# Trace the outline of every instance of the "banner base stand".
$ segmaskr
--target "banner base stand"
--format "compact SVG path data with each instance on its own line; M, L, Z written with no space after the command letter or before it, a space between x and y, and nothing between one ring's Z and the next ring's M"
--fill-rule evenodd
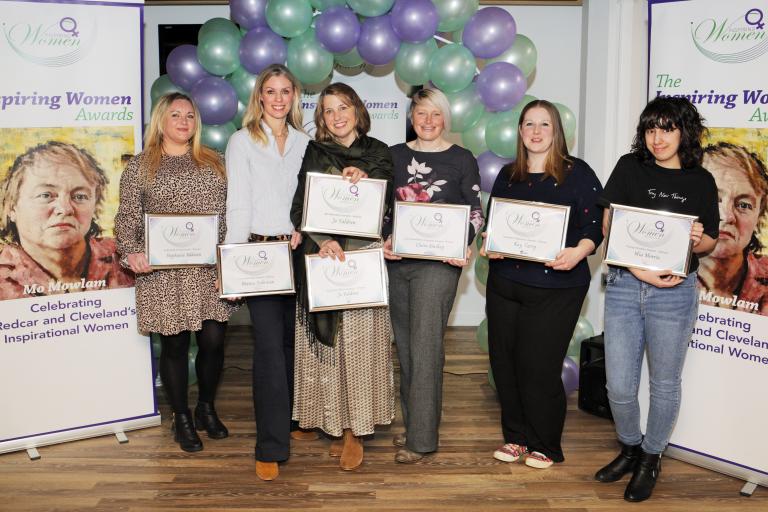
M746 482L739 493L743 496L751 496L758 486L768 487L768 474L721 459L702 454L682 447L670 444L665 451L663 455L691 464L734 477Z
M116 431L115 436L119 444L124 444L129 442L129 440L124 432L117 432Z
M753 493L756 489L758 484L754 482L748 481L747 481L740 491L740 495L746 497L751 497Z
M36 448L28 448L26 451L31 461L32 460L33 461L41 459L41 456Z

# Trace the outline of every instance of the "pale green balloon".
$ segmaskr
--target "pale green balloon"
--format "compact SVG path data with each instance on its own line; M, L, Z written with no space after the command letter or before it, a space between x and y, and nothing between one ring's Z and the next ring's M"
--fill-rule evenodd
M558 103L554 103L554 105L557 109L560 115L566 140L567 141L573 141L576 133L577 125L577 121L573 112L565 105Z
M241 66L225 79L233 86L237 94L238 100L242 103L246 104L249 102L251 94L257 80L257 76L250 73Z
M233 72L240 66L239 55L239 48L241 37L239 31L219 30L213 30L205 33L199 40L197 48L197 56L200 63L205 70L214 75L221 76L227 75Z
M334 59L339 66L350 68L355 68L364 65L364 61L358 52L356 47L351 50L345 53L341 54L334 54Z
M486 317L480 324L477 328L476 333L476 339L480 348L483 352L488 353L488 321Z
M308 0L270 0L267 4L265 14L269 26L273 31L282 36L288 38L292 38L300 35L308 29L312 21L313 10Z
M311 5L316 9L323 11L331 7L338 6L346 6L346 0L310 0Z
M487 125L491 117L491 113L483 110L483 113L478 121L468 129L462 132L461 137L463 146L470 151L476 156L488 150L485 137Z
M529 77L536 67L537 59L537 50L533 42L526 36L518 33L512 46L499 56L486 61L486 65L496 62L507 62L513 64L519 68L526 77Z
M231 123L236 127L234 128L239 129L243 127L243 119L247 108L246 104L242 103L243 102L238 101L238 108L237 112Z
M429 68L429 77L432 82L444 92L456 92L465 88L471 83L476 71L476 62L474 57L468 48L460 44L455 43L444 46L436 51L432 56Z
M150 90L150 96L152 105L154 105L159 98L164 95L176 92L187 94L187 92L177 86L172 82L167 74L165 74L158 77L153 83Z
M488 123L485 134L485 138L488 149L500 157L514 159L517 155L518 128L518 124L521 111L514 108L511 110L502 112L494 113Z
M437 29L442 32L448 32L462 28L478 9L479 5L479 0L432 0L438 12L440 22Z
M496 390L496 386L494 377L493 376L492 370L490 367L488 370L488 380L489 384L492 389Z
M201 138L202 144L219 151L224 152L229 138L237 131L234 122L228 122L221 125L202 125Z
M392 7L395 1L396 0L347 0L347 3L352 10L361 15L367 17L373 17L382 15L388 12Z
M334 58L333 54L322 48L316 39L314 28L310 28L301 35L290 40L287 49L287 66L302 83L309 85L321 82L329 76L333 68Z
M451 110L451 132L462 132L468 129L478 121L484 112L484 107L476 88L475 84L471 83L469 86L460 91L447 94Z
M426 84L429 80L429 65L431 57L437 50L437 43L432 37L426 41L422 43L415 44L404 42L401 45L395 60L395 71L399 77L406 83L412 85L421 85Z
M475 266L475 275L478 280L481 284L486 285L488 276L489 268L489 259L486 257L478 255L476 259Z
M244 35L233 22L225 18L218 17L216 18L211 18L202 25L198 32L198 41L207 34L214 31L225 31Z
M521 113L523 109L529 102L539 99L534 96L527 94L525 94L523 98L513 107L513 109L518 109Z

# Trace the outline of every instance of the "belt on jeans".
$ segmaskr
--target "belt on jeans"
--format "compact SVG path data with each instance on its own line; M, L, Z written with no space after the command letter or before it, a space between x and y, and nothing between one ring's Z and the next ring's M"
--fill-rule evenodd
M290 241L292 235L263 235L251 233L249 237L249 242L256 242L279 241Z

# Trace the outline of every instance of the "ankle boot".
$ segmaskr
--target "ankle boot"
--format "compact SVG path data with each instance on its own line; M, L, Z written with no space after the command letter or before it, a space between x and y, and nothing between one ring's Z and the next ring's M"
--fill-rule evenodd
M340 466L342 470L349 471L356 469L362 464L364 451L362 437L356 436L353 434L351 429L345 429L343 432L343 447L340 459Z
M203 444L195 430L193 421L189 410L183 413L175 413L173 419L172 430L174 434L174 441L178 442L182 450L189 452L195 452L203 450Z
M196 427L198 431L206 430L208 438L215 439L222 439L228 437L228 430L220 420L215 410L213 403L198 402L195 411L195 417Z
M624 498L626 501L635 502L643 501L651 497L652 492L661 469L661 454L648 454L641 450L640 456L632 477L625 491Z
M621 450L617 457L608 464L596 472L594 476L595 480L605 483L614 482L619 480L625 475L633 472L635 468L641 450L639 445L626 445L620 442Z

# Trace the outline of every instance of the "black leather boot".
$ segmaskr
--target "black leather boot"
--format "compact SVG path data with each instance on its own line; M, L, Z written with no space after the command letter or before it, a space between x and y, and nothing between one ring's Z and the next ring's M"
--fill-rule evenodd
M596 472L594 476L595 480L605 483L615 482L619 480L624 476L634 471L637 461L641 451L640 445L626 445L620 442L621 450L618 456L608 464Z
M195 430L191 414L189 410L184 413L174 414L172 429L174 436L174 440L179 443L181 449L187 452L195 452L200 451L204 448L202 442Z
M213 403L198 402L195 411L195 417L196 427L198 431L206 430L208 438L215 439L222 439L228 437L228 430L220 420L215 410Z
M638 502L646 500L651 497L652 492L661 469L661 454L650 454L646 453L641 450L640 456L632 477L625 491L624 500L632 502Z

